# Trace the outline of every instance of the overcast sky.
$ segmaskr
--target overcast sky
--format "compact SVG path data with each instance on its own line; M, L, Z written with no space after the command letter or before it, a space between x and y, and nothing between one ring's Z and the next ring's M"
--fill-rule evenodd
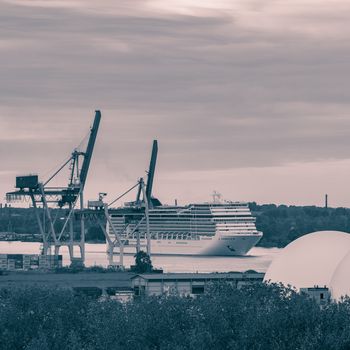
M155 195L165 203L172 203L176 197L182 203L210 200L214 189L227 199L256 201L262 203L313 204L322 206L324 194L328 192L331 206L350 206L350 81L349 77L350 55L350 2L318 0L158 0L66 0L60 1L0 0L0 153L1 157L0 190L2 196L13 187L16 174L38 172L44 180L65 159L87 133L96 109L102 110L102 123L88 180L86 198L96 197L98 192L105 191L111 200L135 183L148 167L152 139L159 139L159 159L154 188Z

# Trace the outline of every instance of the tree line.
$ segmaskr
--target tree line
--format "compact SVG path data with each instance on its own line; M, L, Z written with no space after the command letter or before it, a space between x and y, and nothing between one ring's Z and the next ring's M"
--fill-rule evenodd
M256 219L256 225L258 230L262 231L264 235L262 239L259 243L260 246L269 247L283 247L299 237L312 232L323 230L334 230L350 232L350 209L346 208L327 208L312 206L292 206L269 204L259 205L254 202L249 204L252 212Z
M264 236L258 245L265 247L282 247L299 237L308 233L321 230L337 230L346 232L350 232L350 209L346 208L325 208L313 206L292 206L269 204L258 205L254 202L248 204L256 220L257 229L263 232ZM0 208L0 232L13 231L20 234L38 234L39 230L33 209L15 208ZM105 242L105 238L101 228L92 222L87 222L86 227L86 240L92 242ZM62 221L58 220L55 225L59 231ZM81 230L76 227L77 233Z
M136 350L182 350L215 349L246 350L277 349L281 350L294 349L306 350L319 349L350 349L350 302L348 298L339 303L331 303L323 309L313 300L290 289L275 285L255 284L238 289L226 283L218 283L211 286L205 294L195 298L176 296L148 297L136 299L124 304L114 300L98 300L76 295L69 290L62 289L24 288L0 289L0 348L4 350L111 350L115 349Z
M33 208L16 208L7 206L0 208L0 232L14 232L20 235L32 235L40 233L35 213ZM86 228L86 241L95 242L105 242L105 238L102 230L97 224L90 221L86 221L85 230ZM54 225L57 232L61 230L63 226L63 220L56 220ZM80 230L80 221L74 222L75 230L78 233L77 238L79 238ZM59 215L64 217L68 212L62 211ZM53 209L53 218L57 213L58 209ZM43 217L43 210L39 209L39 215Z

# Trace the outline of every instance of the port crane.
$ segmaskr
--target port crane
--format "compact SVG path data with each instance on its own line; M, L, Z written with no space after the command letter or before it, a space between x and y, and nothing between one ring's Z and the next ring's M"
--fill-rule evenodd
M153 185L155 172L158 153L158 142L159 141L155 140L153 142L151 156L150 160L149 169L147 173L147 183L145 189L145 193L144 198L146 198L149 207L152 208L155 206L161 205L161 204L158 199L157 199L153 197L152 196ZM136 203L140 203L140 196L142 191L142 187L140 183L139 183L136 201Z
M61 165L57 171L44 182L39 181L38 175L16 176L16 191L6 193L7 202L22 200L26 197L30 198L34 209L39 229L43 242L42 255L46 256L51 255L51 248L54 247L54 256L58 257L60 248L64 245L68 247L71 264L83 265L85 258L85 215L75 215L78 209L83 212L84 206L84 190L88 174L101 119L101 112L96 110L93 124L90 130L87 146L84 152L80 150L76 149L72 152L69 158ZM69 181L68 185L55 187L49 185L65 168L69 168ZM81 255L75 256L75 247L77 247ZM76 228L80 226L80 236ZM76 223L78 219L81 223ZM56 209L52 210L54 206Z
M149 221L149 209L161 204L158 199L152 197L152 193L158 150L158 142L154 139L152 147L152 151L149 169L147 173L147 184L142 177L129 189L108 204L103 201L105 193L100 193L98 200L88 202L88 210L85 211L85 215L95 222L98 223L105 236L107 244L107 255L110 266L124 267L124 251L126 247L135 249L135 253L138 253L141 249L145 249L146 253L151 257L151 235ZM137 190L136 200L132 202L126 203L126 206L122 208L113 208L114 204L136 188ZM121 215L125 217L125 224L122 230L116 226L113 220L113 215ZM139 227L144 224L147 230L142 240L140 236ZM130 239L136 237L136 243L131 243Z

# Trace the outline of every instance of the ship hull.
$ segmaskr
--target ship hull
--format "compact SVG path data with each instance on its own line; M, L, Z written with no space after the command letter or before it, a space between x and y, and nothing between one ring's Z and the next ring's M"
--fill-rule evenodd
M211 238L207 238L196 240L161 240L151 239L151 255L191 255L214 256L241 256L246 254L250 249L256 245L261 238L263 234L241 235L237 235L233 237ZM124 253L135 254L135 250L136 240L130 240L129 243L124 246ZM141 246L145 246L146 242L141 240Z

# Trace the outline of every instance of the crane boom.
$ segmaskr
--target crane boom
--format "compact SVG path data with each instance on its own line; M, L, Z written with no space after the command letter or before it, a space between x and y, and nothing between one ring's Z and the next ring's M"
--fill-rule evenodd
M146 197L149 204L151 203L151 199L153 184L154 177L156 165L158 150L158 144L157 139L153 141L152 153L149 167L147 183L146 188Z
M89 140L86 151L84 155L84 159L80 174L80 184L81 188L84 188L87 177L90 164L93 152L96 139L98 131L101 118L101 113L98 109L95 113L95 116L93 125L91 129L90 134Z

